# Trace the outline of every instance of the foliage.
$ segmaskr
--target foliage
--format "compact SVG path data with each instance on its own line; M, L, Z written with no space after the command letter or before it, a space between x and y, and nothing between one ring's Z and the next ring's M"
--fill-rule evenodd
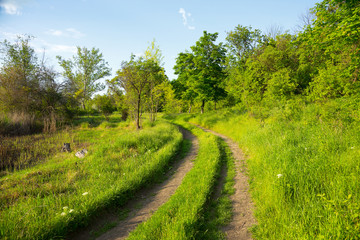
M57 73L51 68L45 65L44 60L39 60L34 50L30 45L31 37L19 37L15 43L11 43L6 40L1 43L3 56L3 61L0 73L0 111L7 114L30 115L37 120L44 120L44 132L54 132L56 129L56 120L67 111L65 106L66 98L64 98L62 85L56 82ZM31 133L32 130L22 133Z
M222 43L218 44L215 44L218 34L218 33L211 34L204 31L203 35L195 45L191 47L192 52L180 53L177 59L177 62L174 68L175 69L175 73L179 75L178 85L186 91L182 95L183 99L190 100L190 103L196 99L202 103L201 107L201 111L203 114L206 101L212 101L217 102L225 97L226 93L224 89L224 80L226 76L225 69L225 49Z
M157 86L166 79L163 68L159 66L159 64L151 59L147 60L143 58L138 58L137 61L133 55L129 62L123 61L121 69L117 72L117 76L112 81L119 86L124 89L126 93L126 97L129 107L131 107L134 112L136 123L137 128L140 129L140 119L143 109L145 101L149 101L151 105L151 112L156 111L152 107L156 108L157 99L155 95L156 86Z
M111 70L108 66L108 64L103 58L103 56L99 49L93 48L90 50L84 47L77 47L77 55L73 56L73 59L65 60L60 57L62 56L57 56L60 65L64 70L62 74L66 80L67 92L70 96L76 99L81 105L83 110L87 109L86 108L86 104L91 98L93 94L104 89L104 84L98 82L98 80L110 75Z
M108 118L108 116L112 114L116 109L115 105L115 101L112 97L111 95L97 95L93 98L92 102L94 103L96 109L100 111L105 117L107 120Z

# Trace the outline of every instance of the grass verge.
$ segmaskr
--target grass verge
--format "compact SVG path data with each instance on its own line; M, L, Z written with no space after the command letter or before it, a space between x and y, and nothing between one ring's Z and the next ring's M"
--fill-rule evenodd
M249 156L247 161L250 178L251 193L256 206L255 214L258 224L253 230L253 236L257 239L359 239L360 225L360 184L360 172L358 155L360 151L360 123L355 121L349 123L335 116L329 117L330 112L325 112L316 105L308 105L299 110L296 116L282 120L273 115L262 121L245 114L238 114L232 110L225 110L192 117L191 121L226 135L238 142L242 148ZM333 114L341 115L341 111Z
M99 127L90 129L86 127L78 130L81 137L91 143L88 148L88 155L82 159L76 158L73 153L62 153L54 156L43 163L27 169L17 171L0 179L1 196L0 215L0 239L39 239L62 238L70 231L87 224L91 217L106 207L113 205L122 205L129 199L136 190L145 185L156 180L158 176L163 175L163 171L178 150L182 141L182 136L176 127L163 122L139 131L130 131L122 128L114 127L109 128L99 125Z

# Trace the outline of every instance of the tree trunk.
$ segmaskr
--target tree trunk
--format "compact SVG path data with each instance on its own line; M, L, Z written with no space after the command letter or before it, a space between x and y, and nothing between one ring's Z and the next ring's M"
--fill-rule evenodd
M190 104L188 112L190 115L190 112L191 114L192 104Z
M216 108L216 103L218 102L214 101L214 110L218 110Z
M201 114L203 114L204 113L205 101L206 100L202 100L201 110Z
M137 129L140 129L140 114L141 100L141 96L139 93L137 103L137 110L136 125Z

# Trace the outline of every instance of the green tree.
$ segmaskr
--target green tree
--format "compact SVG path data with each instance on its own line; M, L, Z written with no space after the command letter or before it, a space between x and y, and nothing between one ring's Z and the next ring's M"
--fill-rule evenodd
M77 55L73 56L73 59L67 60L62 59L60 56L57 56L60 66L64 69L63 74L67 82L68 91L74 98L78 100L84 110L86 109L86 104L91 98L93 94L104 89L105 85L97 81L111 74L111 70L108 66L108 64L103 58L103 56L98 49L93 48L90 50L84 47L83 48L77 47Z
M66 99L64 98L62 86L56 82L57 73L51 68L46 66L43 60L39 60L34 50L30 45L31 36L25 37L18 37L15 43L11 43L6 40L0 44L3 55L2 60L2 65L0 71L0 110L3 112L31 115L38 120L42 119L44 123L44 132L56 131L56 123L57 115L62 115L66 109L65 106Z
M94 99L93 97L93 102L97 110L98 110L105 116L106 120L110 119L107 117L112 114L116 109L115 101L114 99L111 95L107 94L105 95L95 95Z
M182 95L191 98L194 96L201 102L201 113L204 112L205 103L208 101L214 101L215 104L226 96L226 93L224 89L224 80L226 77L225 67L226 51L222 43L216 44L215 42L219 33L210 34L204 31L203 36L197 41L195 45L191 47L192 53L180 53L177 59L177 63L174 68L175 69L175 73L179 75L180 79L179 83L183 84L187 91Z
M119 86L125 90L126 96L129 106L131 106L135 116L136 124L137 128L140 129L140 118L143 111L143 106L149 95L150 87L155 78L156 78L163 73L163 69L153 60L145 60L144 58L140 58L136 60L132 55L130 61L123 61L121 68L117 73L116 82Z

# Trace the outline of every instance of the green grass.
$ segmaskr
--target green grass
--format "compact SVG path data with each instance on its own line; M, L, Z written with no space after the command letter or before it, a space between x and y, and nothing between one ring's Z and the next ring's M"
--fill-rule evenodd
M122 205L131 197L136 190L156 180L163 172L174 155L178 150L182 141L182 136L176 127L162 121L153 127L147 127L140 131L135 131L119 126L123 123L116 124L100 124L95 127L82 127L74 132L81 143L86 144L89 153L85 158L79 159L74 156L74 152L55 154L44 161L32 167L17 171L0 178L1 195L0 216L0 239L39 239L62 238L70 231L80 226L86 225L92 216L109 206Z
M204 217L202 221L199 226L199 230L194 237L195 239L210 240L222 239L226 239L224 232L220 229L228 224L229 224L233 215L232 201L229 197L235 193L235 189L234 187L235 183L234 179L236 175L235 164L231 151L224 141L225 140L219 139L220 148L221 152L222 166L223 170L225 173L224 179L222 183L220 181L221 176L219 176L219 181L216 185L220 184L218 187L222 188L218 197L213 194L206 206L204 213Z
M248 167L252 197L256 205L256 218L259 224L252 229L255 239L359 239L360 225L360 169L359 164L360 142L360 124L357 120L349 122L346 118L341 118L341 111L324 111L324 107L313 105L307 105L298 110L296 117L283 119L278 114L261 121L256 119L247 114L240 114L232 110L217 111L199 116L190 115L191 121L227 135L238 142L242 148L249 156Z
M219 144L219 140L216 136L212 135L184 122L177 121L177 123L190 130L199 138L199 151L193 167L184 178L182 183L171 197L168 202L163 205L154 213L150 219L140 225L130 234L129 239L192 239L196 235L203 218L204 209L211 195L221 164L221 153Z

